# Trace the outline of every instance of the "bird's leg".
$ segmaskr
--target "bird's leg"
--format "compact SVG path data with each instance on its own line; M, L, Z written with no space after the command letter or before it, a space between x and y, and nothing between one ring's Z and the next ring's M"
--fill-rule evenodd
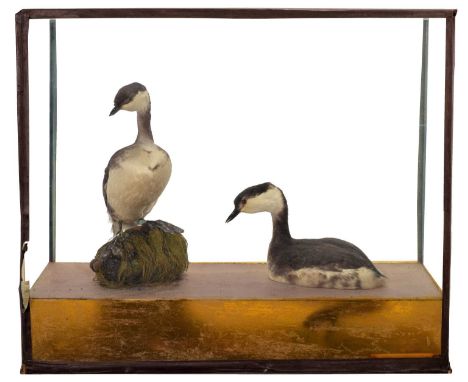
M122 232L122 223L121 221L113 220L112 223L112 229L113 237L117 236L118 235Z

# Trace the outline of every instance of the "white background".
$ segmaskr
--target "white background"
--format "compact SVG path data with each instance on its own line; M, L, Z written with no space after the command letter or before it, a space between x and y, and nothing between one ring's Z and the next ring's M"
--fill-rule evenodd
M372 38L397 39L399 47L388 45L382 50L375 44L366 62L375 62L364 71L376 81L369 83L351 75L368 51L346 37L330 33L331 42L340 47L340 52L328 51L321 38L310 41L310 53L304 53L304 46L287 39L312 30L303 22L279 24L290 35L278 34L278 29L244 23L243 30L256 33L239 47L235 29L218 21L213 23L224 32L215 36L200 22L160 23L161 32L171 31L166 42L150 26L139 22L131 30L145 42L147 32L154 50L167 55L151 57L151 63L139 60L141 41L125 40L126 33L107 35L104 28L94 42L98 48L90 54L108 59L92 61L80 38L92 29L80 32L76 21L59 31L59 87L60 113L59 159L59 174L59 261L89 261L91 251L110 235L100 192L101 174L111 152L135 139L135 116L125 112L107 118L117 88L134 80L134 67L138 65L139 80L150 89L153 105L153 126L157 142L171 154L174 168L172 180L150 217L165 219L186 228L192 261L263 261L271 228L267 215L241 216L227 226L223 222L232 209L232 199L246 186L269 180L282 187L290 203L291 229L296 237L338 236L357 243L375 260L414 258L415 161L405 166L414 155L417 139L413 125L417 120L418 65L411 60L395 60L394 52L410 58L420 49L419 25L403 21L396 29L410 32L408 39L383 33ZM454 170L453 272L451 323L451 358L455 379L464 373L463 289L466 243L463 230L467 214L465 169L466 111L462 110L466 90L465 7L462 2L418 1L395 2L337 1L150 2L140 1L130 5L143 7L168 6L357 7L458 8ZM16 136L14 12L26 7L64 7L60 2L2 2L2 95L3 117L2 140L2 210L6 213L1 225L6 240L3 289L5 305L2 352L3 372L17 378L20 361L20 337L17 280L19 225ZM47 258L46 204L47 180L43 158L47 155L47 97L39 92L47 82L47 53L31 51L36 66L31 65L32 189L36 191L31 201L32 215L31 250L28 254L28 275L33 281ZM428 255L435 264L440 244L440 189L428 194L430 230L435 229ZM436 146L429 146L428 182L440 183L439 155ZM430 122L440 124L440 100L430 98ZM436 54L430 60L432 86L444 86L438 78ZM96 237L82 244L76 237L91 227ZM71 4L82 7L106 7L104 0ZM33 47L42 45L40 24L30 40ZM364 29L353 32L372 44L373 40ZM113 1L112 7L129 7L129 2ZM359 138L368 136L373 145L360 145ZM313 59L317 51L327 55L327 61ZM430 39L437 53L437 29ZM60 39L66 35L74 44L65 45ZM62 250L71 244L75 250L70 254ZM388 113L391 100L397 113ZM202 234L210 231L209 243ZM72 169L78 176L66 177Z

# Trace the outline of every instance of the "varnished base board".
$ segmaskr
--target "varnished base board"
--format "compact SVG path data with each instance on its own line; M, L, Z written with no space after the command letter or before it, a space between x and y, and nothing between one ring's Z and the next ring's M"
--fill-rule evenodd
M106 362L280 360L387 359L400 358L429 359L440 355L441 303L441 292L423 266L415 263L382 263L377 266L388 278L387 287L366 291L351 291L305 288L276 283L267 279L266 264L227 264L221 263L191 264L185 277L176 284L126 289L105 289L96 283L87 264L77 263L50 263L31 290L32 360L38 362Z

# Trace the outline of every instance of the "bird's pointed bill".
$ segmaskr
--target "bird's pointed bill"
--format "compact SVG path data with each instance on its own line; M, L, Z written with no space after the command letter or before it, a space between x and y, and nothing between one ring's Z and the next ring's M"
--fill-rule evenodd
M117 113L120 109L118 106L115 106L111 111L109 115L110 116L111 116Z
M229 216L226 221L226 223L227 223L234 219L240 212L239 210L235 209L234 209L232 213Z

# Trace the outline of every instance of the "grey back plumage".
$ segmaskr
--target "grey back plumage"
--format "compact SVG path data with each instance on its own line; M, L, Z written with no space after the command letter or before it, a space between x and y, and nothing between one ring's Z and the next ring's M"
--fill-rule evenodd
M275 264L275 270L279 272L286 270L297 270L303 268L311 268L318 267L325 270L334 271L339 271L343 269L357 269L363 267L371 269L381 276L383 276L363 252L356 246L346 241L334 238L324 238L322 239L293 239L283 242L272 242L269 251L269 261Z

